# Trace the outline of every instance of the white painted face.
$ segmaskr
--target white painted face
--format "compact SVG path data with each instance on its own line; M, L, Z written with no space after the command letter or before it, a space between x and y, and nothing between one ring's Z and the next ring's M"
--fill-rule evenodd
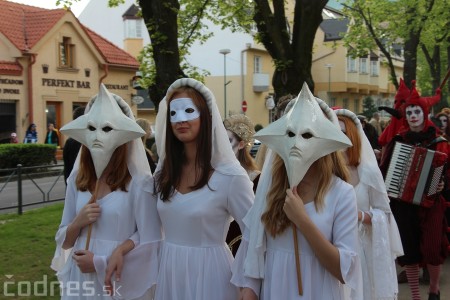
M423 111L421 107L417 105L411 105L406 108L406 118L409 126L411 130L417 132L422 130L424 126L424 116Z
M240 149L240 142L236 136L232 131L228 130L227 129L227 134L233 151L237 157L238 152Z
M448 122L447 117L443 116L440 116L439 119L441 123L441 127L440 128L442 132L445 132L448 125Z
M200 112L199 110L190 98L180 98L170 101L170 122L173 123L184 122L194 120L200 117Z

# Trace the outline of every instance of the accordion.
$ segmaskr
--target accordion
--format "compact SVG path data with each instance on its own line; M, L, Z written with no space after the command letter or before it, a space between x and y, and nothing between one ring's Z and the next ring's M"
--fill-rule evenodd
M441 152L430 150L426 148L413 146L402 143L396 142L385 179L388 196L413 204L425 207L430 207L433 205L437 195L437 187L443 175L447 160L447 155Z

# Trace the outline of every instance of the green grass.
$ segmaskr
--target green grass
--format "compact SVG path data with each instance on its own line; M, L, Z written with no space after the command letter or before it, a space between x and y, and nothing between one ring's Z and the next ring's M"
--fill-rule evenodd
M0 215L0 299L59 299L59 296L50 296L50 290L54 289L53 293L58 294L58 289L54 287L50 288L50 283L57 280L54 271L49 267L55 250L55 245L54 237L60 222L64 204L60 203L54 205L24 212L23 215L13 214ZM28 291L32 295L28 297L19 297L18 295L25 295ZM5 275L12 275L9 280ZM44 287L44 282L46 282L47 288ZM9 294L14 294L14 296L6 296ZM33 294L41 295L43 296L33 296ZM48 295L44 295L46 289ZM8 284L5 282L13 282Z

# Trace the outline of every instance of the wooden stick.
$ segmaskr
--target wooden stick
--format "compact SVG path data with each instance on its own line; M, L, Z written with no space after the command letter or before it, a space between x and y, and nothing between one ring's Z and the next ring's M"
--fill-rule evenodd
M96 201L99 187L99 180L97 180L94 192L91 197L89 201L88 200L88 204L97 202ZM88 230L86 243L85 250L89 250L90 241L91 237L92 229L92 224L91 222L88 226Z
M450 68L449 68L446 75L439 88L440 88L442 92L442 90L450 75Z
M293 222L292 224L293 233L294 243L295 257L296 267L297 277L298 289L299 295L303 296L302 279L300 265L300 261L299 250L297 233L296 226Z

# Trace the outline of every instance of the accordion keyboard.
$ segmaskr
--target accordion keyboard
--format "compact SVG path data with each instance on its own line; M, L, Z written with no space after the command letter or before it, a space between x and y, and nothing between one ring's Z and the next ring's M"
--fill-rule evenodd
M402 190L404 186L404 182L408 173L411 163L411 158L413 154L414 147L410 145L400 143L396 143L393 151L391 160L389 168L386 175L385 182L388 194L390 196L397 198L402 194Z

